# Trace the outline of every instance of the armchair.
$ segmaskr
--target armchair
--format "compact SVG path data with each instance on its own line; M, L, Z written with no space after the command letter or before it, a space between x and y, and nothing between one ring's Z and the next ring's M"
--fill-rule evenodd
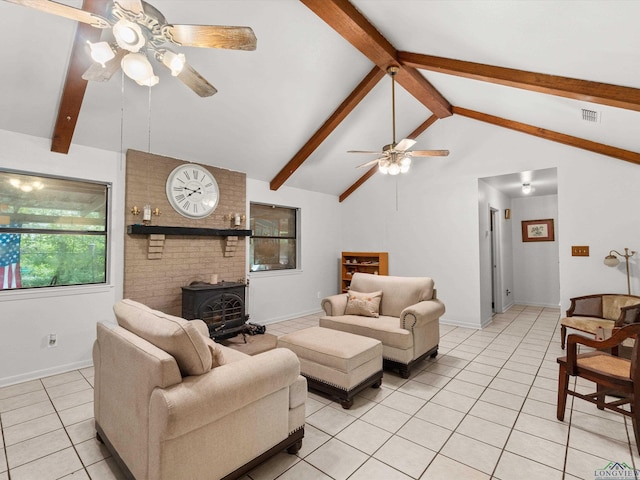
M426 277L402 277L355 273L352 278L349 292L372 293L379 301L379 311L366 312L373 316L349 313L348 304L348 293L329 296L322 300L322 307L326 315L320 318L319 327L329 328L376 339L382 342L383 350L383 366L388 369L397 369L403 378L408 378L413 365L428 356L434 357L437 355L439 339L439 318L445 311L445 306L436 296L433 279Z
M206 479L233 479L241 476L266 458L286 449L291 453L297 453L304 435L306 380L299 373L299 362L294 353L286 349L275 349L252 357L215 343L209 338L207 325L200 320L189 321L154 310L132 300L123 300L114 306L118 326L98 322L93 354L95 372L94 411L98 439L104 442L127 477L139 480Z
M607 409L631 417L632 421L636 445L640 454L640 369L638 363L640 359L640 349L637 338L640 333L640 324L635 323L618 329L610 338L601 341L593 340L577 334L568 335L567 356L558 358L559 368L559 381L557 407L557 419L563 422L565 411L567 395L572 395L597 405L600 410ZM584 394L569 389L569 376L577 376L596 383L596 393ZM627 339L635 338L630 360L614 356L600 350L617 347ZM577 353L577 345L583 345L597 350L586 353ZM606 395L615 395L615 399L606 403ZM630 404L630 411L621 407Z
M566 317L561 319L561 349L565 348L566 333L568 328L591 334L595 336L600 326L609 335L613 330L623 326L640 321L640 296L620 294L596 294L571 298L570 308L566 312Z

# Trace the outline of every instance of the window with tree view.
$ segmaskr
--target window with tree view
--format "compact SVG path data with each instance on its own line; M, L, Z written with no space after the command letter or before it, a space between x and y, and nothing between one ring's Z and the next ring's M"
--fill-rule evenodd
M107 211L109 186L104 184L4 171L0 171L0 290L106 283L107 266Z
M297 269L297 221L298 209L292 208L251 203L250 208L250 226L252 233L250 244L250 271L258 271Z

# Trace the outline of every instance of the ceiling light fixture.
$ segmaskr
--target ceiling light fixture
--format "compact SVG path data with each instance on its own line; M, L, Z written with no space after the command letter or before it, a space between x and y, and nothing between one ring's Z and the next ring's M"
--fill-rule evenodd
M91 57L94 61L100 64L104 68L106 63L111 59L115 58L115 54L114 50L111 45L107 42L101 42L93 43L87 40L87 44L89 45Z
M127 76L135 81L140 85L152 86L158 83L159 79L154 73L153 69L145 54L141 53L129 53L122 59L121 64L122 69Z
M177 54L171 50L165 49L160 50L156 50L154 53L157 60L158 60L169 69L170 69L172 76L178 76L182 71L186 63L186 59L183 53Z
M141 26L124 18L116 22L112 30L117 43L120 47L134 53L139 51L145 44L146 40L140 27Z
M526 195L526 194L530 194L532 190L531 184L529 183L523 183L522 186L522 193Z

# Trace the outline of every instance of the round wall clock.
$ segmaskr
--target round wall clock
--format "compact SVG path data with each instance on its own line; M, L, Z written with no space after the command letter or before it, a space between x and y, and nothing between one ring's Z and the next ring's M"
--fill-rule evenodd
M166 182L166 194L170 204L177 212L186 217L196 219L206 217L212 213L218 205L219 197L219 188L217 183L211 172L199 165L195 164L184 164L175 168L169 175Z

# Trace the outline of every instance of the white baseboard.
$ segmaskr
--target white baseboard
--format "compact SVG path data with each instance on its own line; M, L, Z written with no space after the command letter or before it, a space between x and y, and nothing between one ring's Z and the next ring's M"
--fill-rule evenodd
M55 375L93 366L92 360L83 360L85 361L76 362L45 369L33 371L10 377L0 378L0 387L3 387L25 382Z

